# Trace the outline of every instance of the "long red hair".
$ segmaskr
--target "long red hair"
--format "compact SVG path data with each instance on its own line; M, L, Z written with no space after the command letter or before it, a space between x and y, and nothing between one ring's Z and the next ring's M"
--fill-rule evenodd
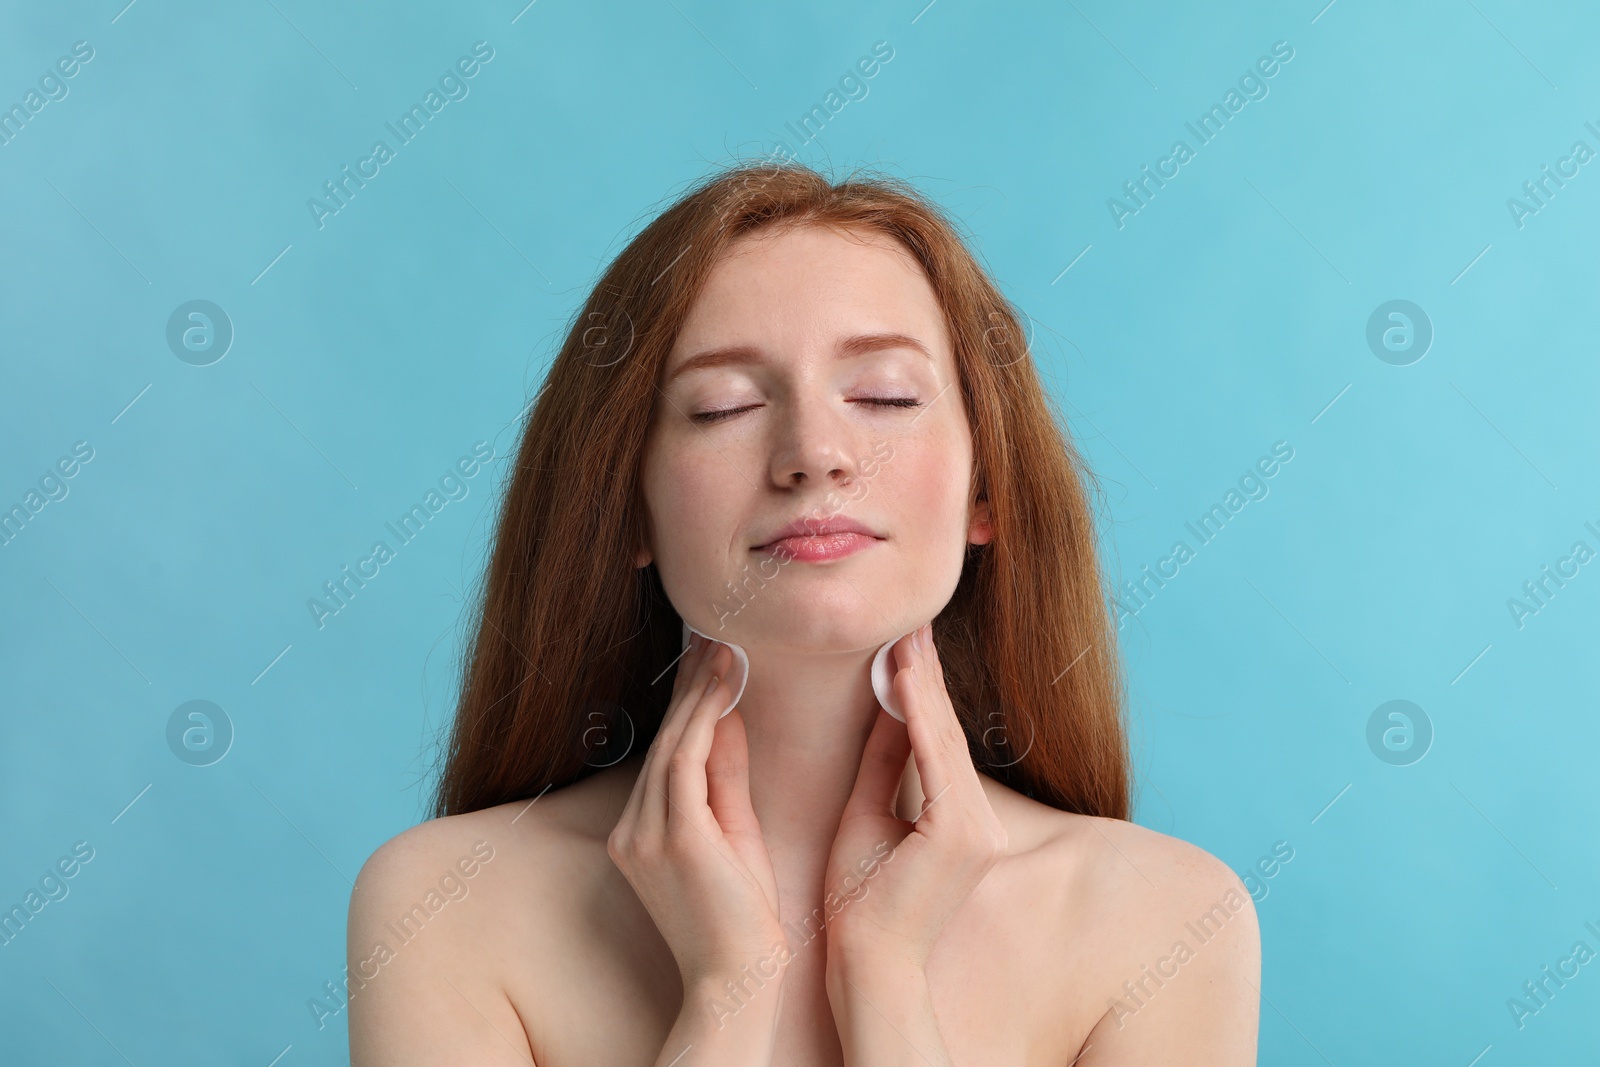
M1130 774L1116 629L1097 557L1088 489L1094 483L1038 376L1017 311L992 282L940 208L901 179L874 173L834 182L798 163L740 163L703 178L645 227L610 263L573 321L528 413L491 544L487 574L471 606L473 630L463 658L458 703L434 800L434 816L465 813L559 789L650 745L672 690L669 669L681 650L681 623L652 566L635 568L634 551L645 542L646 516L638 477L661 369L708 273L730 242L765 227L816 224L878 232L896 238L920 263L945 313L974 447L975 471L969 504L987 499L994 524L990 543L970 546L957 589L933 625L946 682L979 771L1043 803L1078 814L1128 819Z

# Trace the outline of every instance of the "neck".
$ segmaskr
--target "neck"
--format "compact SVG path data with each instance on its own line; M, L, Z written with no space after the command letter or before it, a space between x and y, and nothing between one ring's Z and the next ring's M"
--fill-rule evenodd
M870 679L870 665L877 646L849 652L815 653L754 645L745 646L751 662L750 676L737 708L746 728L751 804L784 892L808 896L820 890L827 861L843 811L855 784L865 744L880 712ZM896 813L909 820L920 810L923 798L914 760L908 759ZM611 809L617 812L643 765L643 753L634 753L619 765L621 797Z
M857 776L866 742L880 712L870 681L870 663L876 647L847 652L812 653L756 646L747 648L751 662L750 677L738 709L745 722L749 754L751 802L776 865L799 868L820 875Z

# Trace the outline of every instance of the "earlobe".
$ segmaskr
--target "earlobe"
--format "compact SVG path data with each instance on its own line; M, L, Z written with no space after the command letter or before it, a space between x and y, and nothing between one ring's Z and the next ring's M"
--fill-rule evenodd
M980 499L976 504L974 515L970 527L968 541L973 544L986 544L990 542L993 536L992 517L988 500Z
M632 526L632 535L635 540L635 549L634 556L636 569L642 569L650 565L654 560L652 546L654 530L647 511L638 523Z

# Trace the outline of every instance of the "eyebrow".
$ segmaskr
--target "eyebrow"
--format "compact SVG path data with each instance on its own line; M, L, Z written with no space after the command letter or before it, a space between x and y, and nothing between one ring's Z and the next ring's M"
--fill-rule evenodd
M768 363L768 359L757 346L746 344L735 344L702 351L684 361L667 377L665 385L688 371L733 365ZM853 335L839 342L836 351L836 358L851 358L886 349L905 348L918 352L931 361L934 357L928 347L915 337L896 332Z

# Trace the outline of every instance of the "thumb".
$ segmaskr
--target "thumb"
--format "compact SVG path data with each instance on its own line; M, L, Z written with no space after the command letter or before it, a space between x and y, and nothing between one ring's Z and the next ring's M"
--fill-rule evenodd
M707 803L723 831L724 840L754 879L774 913L779 909L779 902L769 854L749 794L749 768L747 738L741 713L734 708L716 724L706 766L707 782Z
M759 836L759 825L752 808L749 793L749 769L747 739L742 716L736 707L717 723L706 764L707 804L728 837L752 834Z
M864 815L894 817L901 782L912 748L906 725L880 708L876 722L864 748L856 782L842 818Z

